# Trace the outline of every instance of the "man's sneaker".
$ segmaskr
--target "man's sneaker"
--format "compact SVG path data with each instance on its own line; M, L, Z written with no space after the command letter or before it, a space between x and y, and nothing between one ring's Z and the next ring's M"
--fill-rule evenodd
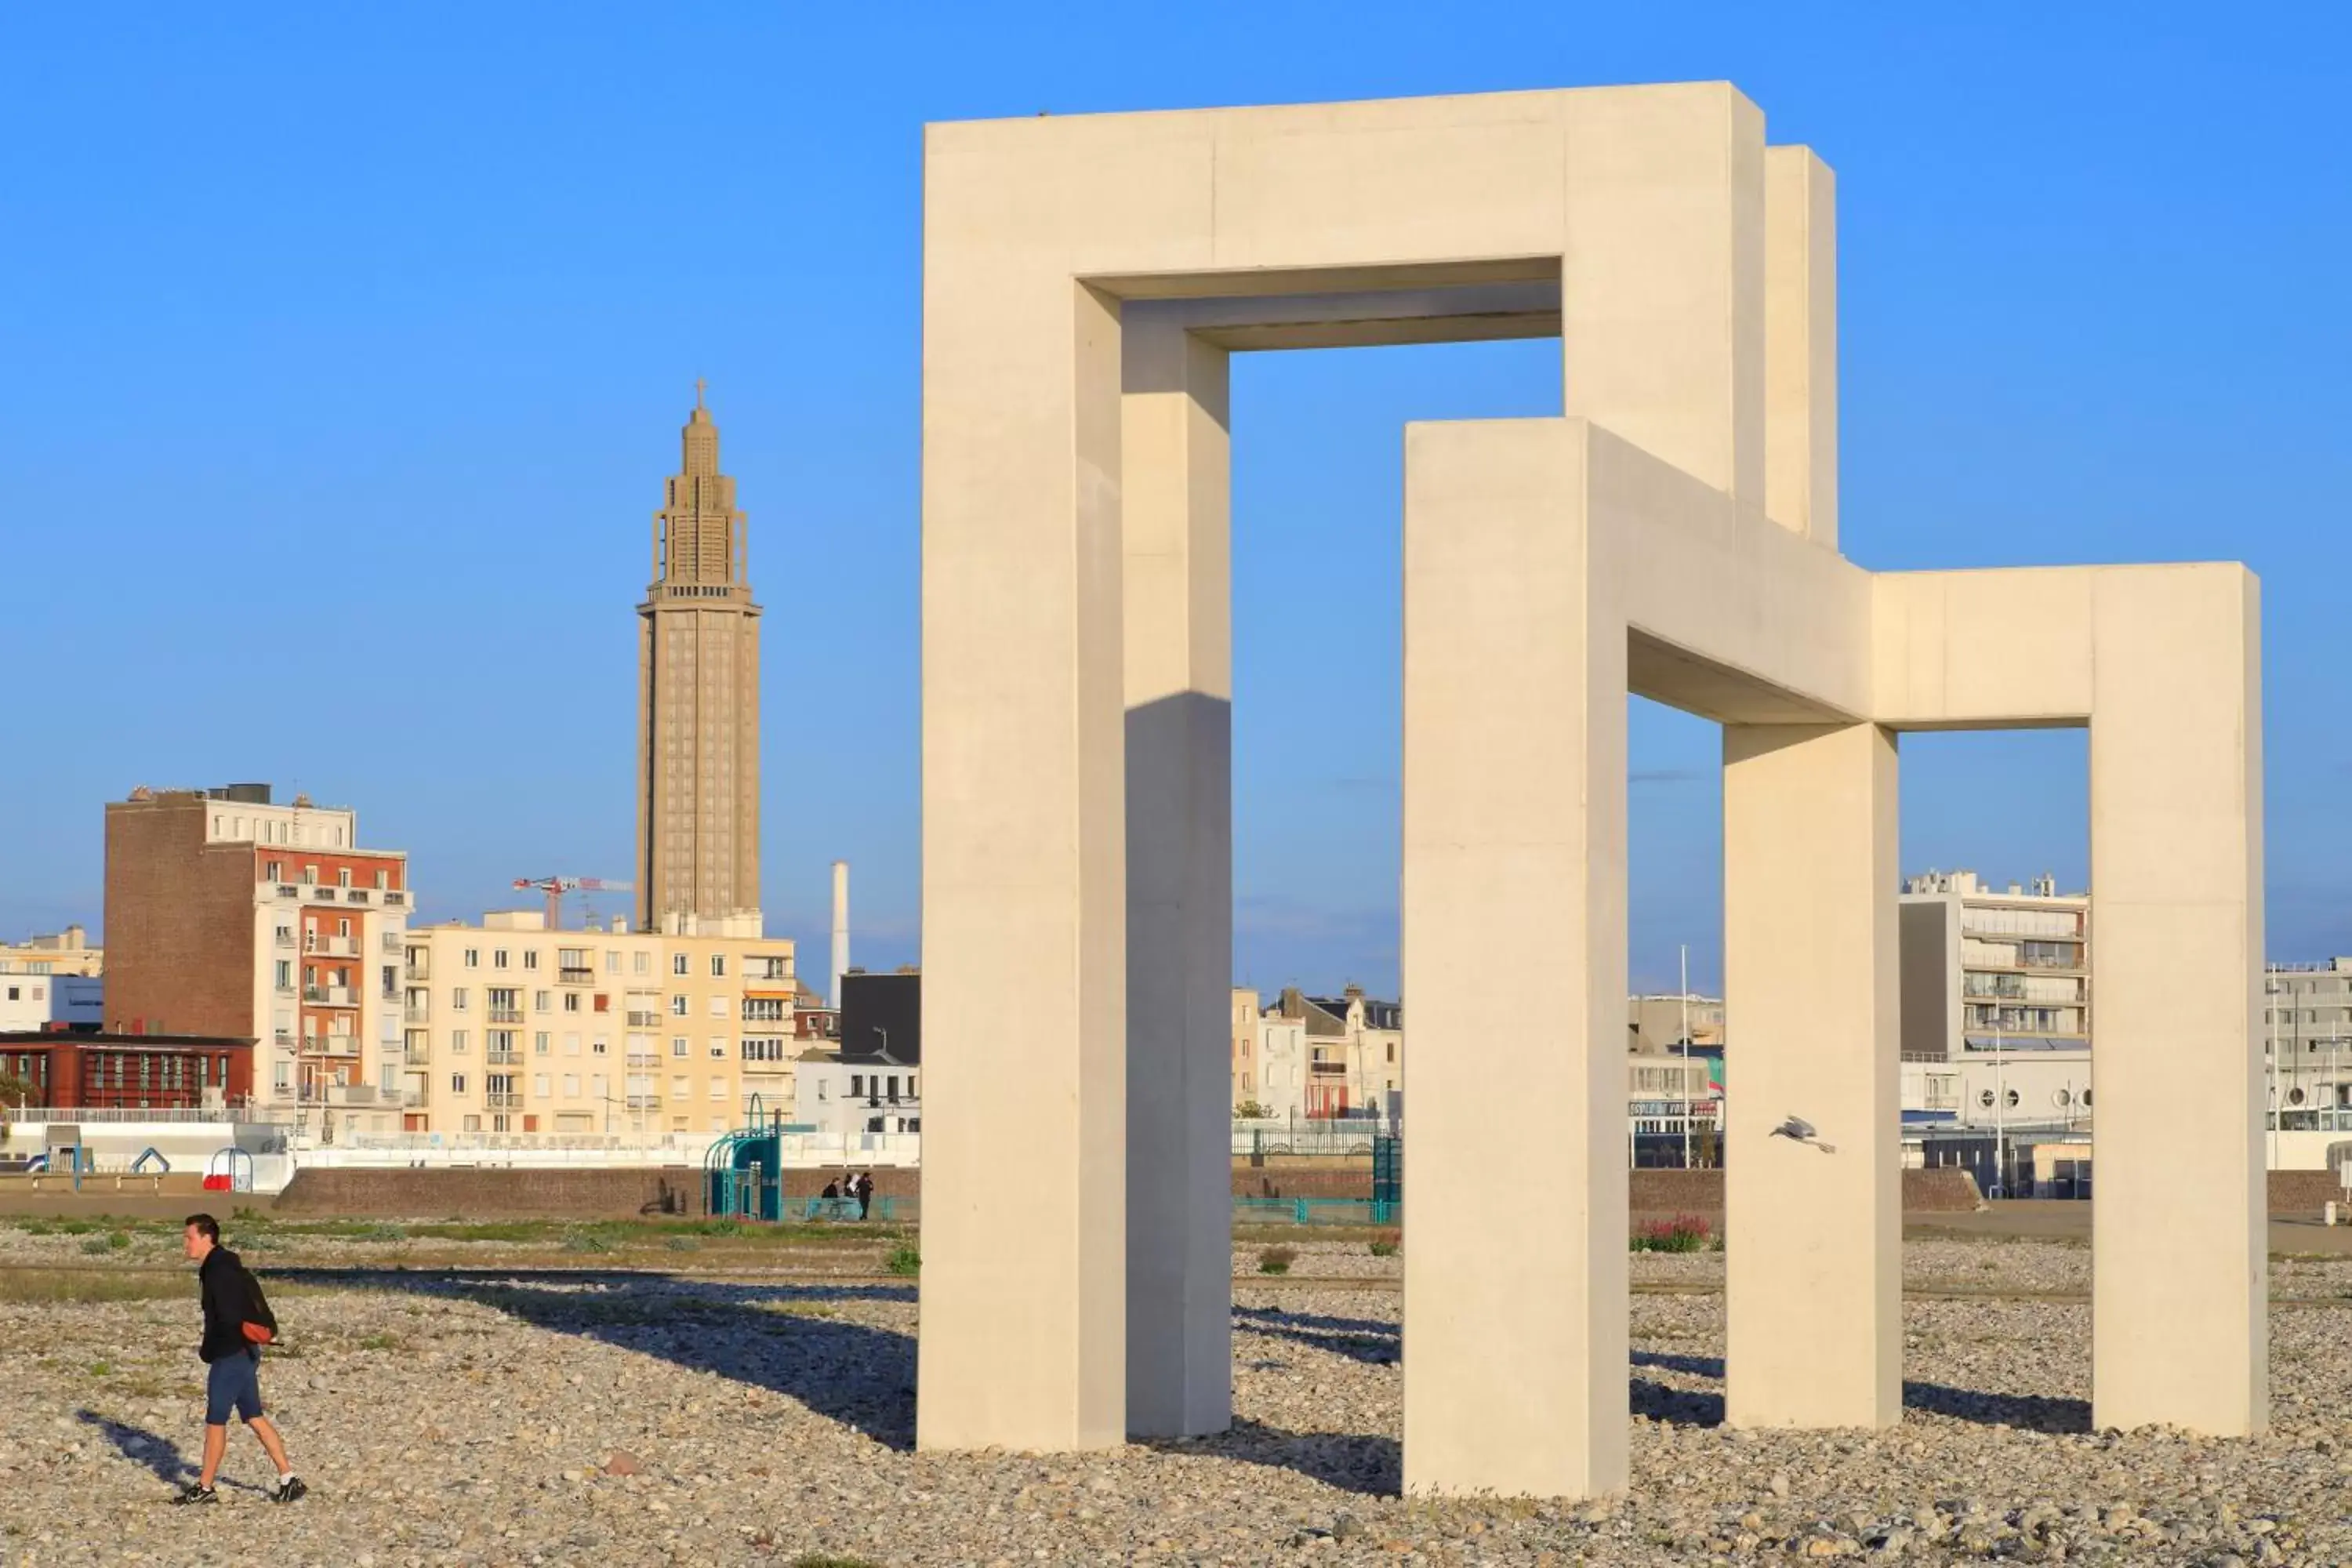
M219 1501L215 1488L192 1481L171 1500L174 1505L214 1504Z
M289 1476L282 1480L272 1494L272 1500L278 1503L291 1503L307 1495L307 1486L298 1476Z

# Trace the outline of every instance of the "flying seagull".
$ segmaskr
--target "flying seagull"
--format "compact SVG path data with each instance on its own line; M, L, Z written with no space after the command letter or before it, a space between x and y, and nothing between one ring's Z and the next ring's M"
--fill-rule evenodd
M1797 1142L1810 1145L1826 1153L1834 1153L1836 1145L1820 1140L1812 1124L1803 1119L1791 1115L1771 1132L1771 1136L1786 1137Z

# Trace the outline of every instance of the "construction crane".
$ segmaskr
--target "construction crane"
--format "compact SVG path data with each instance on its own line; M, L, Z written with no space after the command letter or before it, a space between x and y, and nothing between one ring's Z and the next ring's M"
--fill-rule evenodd
M536 879L516 879L511 885L518 889L538 889L543 893L546 900L546 928L551 931L560 930L561 897L567 892L633 892L633 884L627 881L571 877L547 877Z

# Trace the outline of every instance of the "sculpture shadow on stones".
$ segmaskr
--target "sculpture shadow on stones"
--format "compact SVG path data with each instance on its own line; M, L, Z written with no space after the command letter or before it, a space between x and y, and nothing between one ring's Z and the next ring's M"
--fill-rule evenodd
M388 1289L490 1307L535 1328L576 1336L776 1393L890 1449L910 1451L914 1441L915 1341L908 1333L790 1310L847 1300L915 1300L913 1286L753 1285L616 1275L581 1270L560 1277L457 1278L419 1271L352 1271L345 1283L362 1289Z

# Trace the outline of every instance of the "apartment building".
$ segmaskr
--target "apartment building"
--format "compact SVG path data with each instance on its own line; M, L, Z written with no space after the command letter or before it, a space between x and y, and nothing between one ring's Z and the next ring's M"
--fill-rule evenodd
M252 1107L316 1129L391 1130L400 1123L384 1064L398 1051L401 968L411 901L404 853L361 847L355 810L315 805L306 795L278 805L266 783L194 790L139 790L106 806L106 967L102 1013L108 1032L253 1040Z
M1969 871L1929 872L1906 879L1898 902L1901 1003L1900 1055L1905 1061L1955 1061L1970 1053L2087 1050L2091 1045L2090 898L2088 892L2060 894L2051 876L1995 889Z
M1285 988L1272 1009L1265 1009L1255 991L1236 987L1233 993L1233 1105L1257 1105L1268 1116L1287 1119L1391 1113L1403 1088L1402 1005L1368 997L1360 986L1349 985L1341 996L1310 997L1297 988Z
M86 929L79 924L68 924L61 932L31 935L21 944L0 943L0 975L47 975L97 976L103 971L103 949L88 943Z
M1629 1049L1637 1054L1653 1055L1678 1050L1685 1042L1693 1051L1721 1053L1725 1044L1726 1007L1722 998L1696 994L1638 994L1628 996Z
M2315 963L2271 964L2266 972L2263 1032L2266 1066L2280 1125L2286 1128L2336 1126L2336 1118L2323 1123L2315 1113L2352 1105L2352 957L2335 957Z
M551 930L541 910L487 913L479 924L445 923L409 930L402 979L400 1042L385 1070L407 1130L439 1132L604 1132L708 1134L740 1126L756 1100L762 1110L793 1106L798 984L793 942L782 938L644 932L617 919L609 929Z

